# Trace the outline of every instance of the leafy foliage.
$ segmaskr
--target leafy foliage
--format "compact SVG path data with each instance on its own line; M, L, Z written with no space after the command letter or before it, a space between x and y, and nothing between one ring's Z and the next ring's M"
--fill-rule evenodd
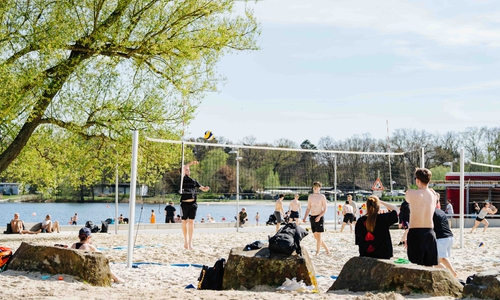
M38 0L28 1L6 0L0 4L0 108L2 112L0 123L1 144L0 175L23 182L36 182L47 188L54 188L63 180L68 180L73 185L87 185L110 173L116 163L122 171L129 168L130 163L123 159L130 148L130 130L141 129L141 133L162 138L179 138L183 133L181 127L189 121L206 92L215 91L218 81L223 80L215 73L215 65L223 55L232 51L255 49L255 39L259 32L258 24L250 12L235 14L232 0L104 0L60 1ZM148 146L140 150L143 155L139 178L146 183L155 181L174 162L171 154L175 147Z

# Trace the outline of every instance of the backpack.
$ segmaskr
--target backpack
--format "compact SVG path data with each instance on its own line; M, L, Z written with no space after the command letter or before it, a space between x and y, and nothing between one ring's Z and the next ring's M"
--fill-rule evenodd
M224 258L220 258L214 265L215 266L211 267L204 265L203 264L202 269L198 279L199 283L198 284L198 290L222 290L222 286L224 270L225 260Z
M291 255L295 251L299 255L303 254L301 252L300 242L308 233L306 230L299 226L294 223L289 223L279 229L277 233L273 236L269 238L269 244L268 248L272 253L281 254Z
M3 271L6 266L7 263L12 256L12 249L8 247L0 246L0 271Z
M107 233L108 231L108 227L109 223L106 221L101 221L102 226L101 227L101 233Z

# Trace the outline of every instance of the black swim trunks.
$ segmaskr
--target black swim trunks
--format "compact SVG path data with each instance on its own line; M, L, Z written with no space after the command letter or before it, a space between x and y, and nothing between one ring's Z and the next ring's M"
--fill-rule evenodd
M311 229L313 233L316 232L324 232L324 217L321 217L319 221L317 223L315 220L317 216L310 216Z
M407 241L407 252L409 260L413 263L420 265L427 266L431 266L438 265L438 257L436 239L435 233L433 228L412 228L408 230Z
M292 219L296 219L300 218L299 213L298 211L291 211L290 216L288 216Z
M190 219L194 220L196 216L197 208L198 206L196 202L181 202L180 206L181 208L182 214L181 219L184 220Z
M353 214L351 213L347 213L344 215L343 222L346 223L350 223L352 224L355 220L355 218Z

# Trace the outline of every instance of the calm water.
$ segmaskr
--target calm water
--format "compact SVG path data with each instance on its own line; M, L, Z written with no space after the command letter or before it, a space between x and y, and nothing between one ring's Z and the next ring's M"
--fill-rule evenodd
M68 225L69 220L77 212L79 217L78 225L84 225L87 219L100 226L101 222L109 218L115 219L115 204L106 203L11 203L0 202L0 229L13 218L13 214L17 212L20 213L20 218L27 223L42 222L46 214L50 214L53 220L57 220L63 225ZM215 222L220 222L223 217L228 221L234 221L234 218L237 214L237 208L236 203L199 203L196 222L200 222L202 217L206 219L208 214L215 218ZM135 222L148 223L151 213L151 209L155 211L157 223L164 223L164 212L165 204L136 204L135 213ZM274 210L274 203L264 203L260 204L240 202L239 208L245 207L248 214L249 223L255 223L255 215L259 211L260 219L259 223L265 224ZM122 203L118 205L118 214L123 214L124 217L129 217L129 203ZM326 219L329 220L334 220L335 207L333 203L330 203ZM306 208L306 202L302 200L302 213L304 213ZM285 200L284 205L285 212L287 211L289 202ZM179 205L175 205L177 215L180 211Z

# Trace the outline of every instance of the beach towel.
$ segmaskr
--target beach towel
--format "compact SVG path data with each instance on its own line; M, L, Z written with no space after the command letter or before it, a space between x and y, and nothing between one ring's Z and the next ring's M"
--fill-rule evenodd
M12 256L12 249L8 247L2 246L0 246L0 271L3 271L7 264L7 263Z

